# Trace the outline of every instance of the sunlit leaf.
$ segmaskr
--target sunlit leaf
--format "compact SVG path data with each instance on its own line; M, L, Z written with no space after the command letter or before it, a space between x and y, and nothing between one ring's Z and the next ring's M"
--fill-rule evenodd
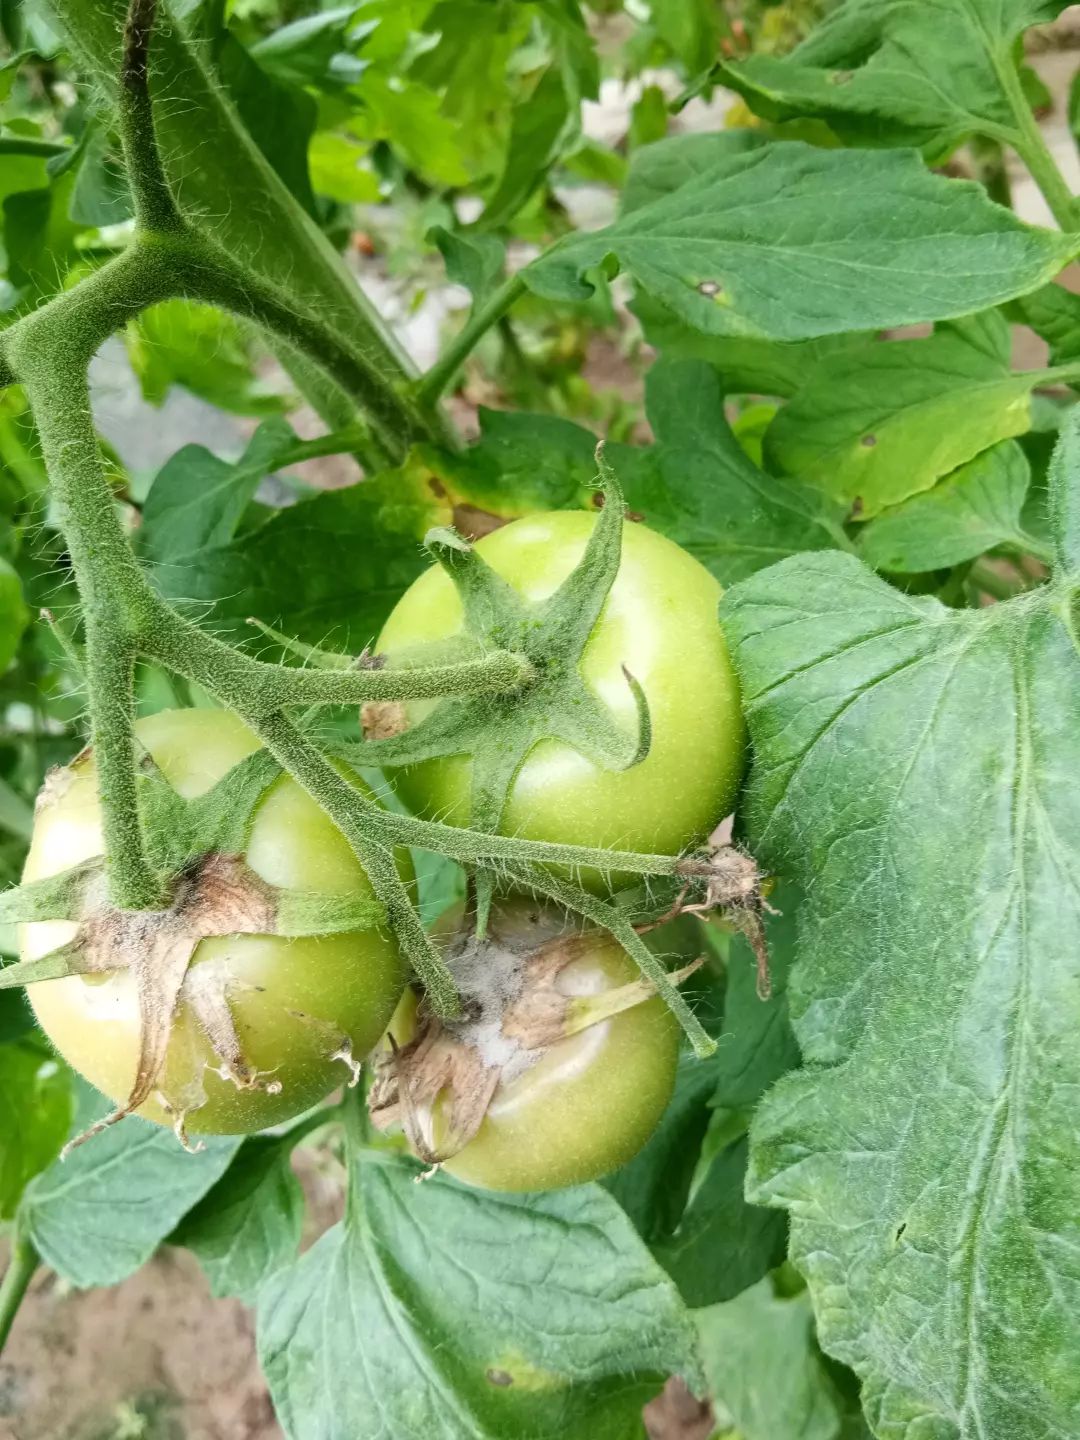
M1054 275L1077 250L1078 239L1028 227L987 199L981 186L932 175L912 152L823 151L795 143L777 143L720 159L703 174L598 231L572 235L528 266L522 276L536 293L551 299L578 299L590 293L586 272L613 257L646 291L704 333L790 340L965 315L1034 289Z

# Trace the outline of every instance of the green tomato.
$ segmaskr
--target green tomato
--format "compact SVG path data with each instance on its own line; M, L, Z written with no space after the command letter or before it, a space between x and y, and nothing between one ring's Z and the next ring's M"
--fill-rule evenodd
M246 1133L279 1123L311 1107L349 1076L343 1061L329 1058L346 1036L357 1059L375 1046L401 995L407 972L392 936L381 930L296 939L250 935L205 938L195 951L193 965L213 959L228 965L230 1010L247 1061L280 1083L280 1094L261 1089L242 1090L216 1073L220 1062L183 1002L178 1009L159 1092L165 1096L185 1095L202 1085L206 1101L188 1115L188 1129L209 1133ZM38 982L26 991L40 1024L63 1057L101 1091L121 1103L131 1090L139 1052L140 1018L133 972L121 971ZM328 894L370 895L371 885L346 841L317 804L289 778L281 777L267 790L254 815L245 859L254 872L271 885ZM237 763L260 747L256 737L233 713L213 710L165 711L137 723L136 735L176 791L188 799L208 790ZM24 880L49 877L102 853L101 815L92 756L51 778L41 795ZM76 927L65 921L28 924L22 930L22 956L33 959L69 941ZM161 1123L172 1123L168 1111L155 1096L138 1113Z
M485 1189L518 1192L566 1187L598 1179L631 1160L655 1130L673 1092L680 1041L679 1025L662 1000L653 997L554 1044L533 1066L498 1087L477 1135L442 1167L461 1181ZM598 932L589 946L560 972L559 990L576 997L593 997L641 978L632 958L609 936ZM522 900L494 907L490 928L492 939L527 938L531 928L540 944L552 934L537 909ZM433 1133L437 1150L445 1133L439 1099L434 1106Z
M704 838L732 806L744 763L745 734L737 682L716 613L722 588L697 560L672 542L639 524L624 525L621 566L582 658L581 671L587 683L629 733L636 733L637 714L622 668L624 664L644 688L652 720L652 745L646 760L621 773L601 769L565 743L547 739L537 744L517 772L502 819L502 833L543 841L672 853ZM550 596L580 560L596 519L585 512L567 511L528 516L483 538L475 547L491 567L531 602ZM421 576L400 599L379 637L378 649L392 656L459 633L463 611L452 581L438 565ZM418 814L459 825L468 824L472 760L459 754L389 772L404 801ZM437 702L419 701L405 707L409 724L416 724Z

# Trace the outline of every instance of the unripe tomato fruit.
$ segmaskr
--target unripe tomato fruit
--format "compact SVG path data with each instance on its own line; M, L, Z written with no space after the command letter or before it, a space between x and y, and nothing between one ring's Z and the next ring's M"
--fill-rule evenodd
M623 772L604 771L566 743L544 739L531 750L515 778L502 819L501 832L534 840L672 853L705 836L731 808L743 768L745 739L737 682L718 619L719 584L699 562L673 542L637 523L623 526L621 565L580 663L582 676L627 732L636 734L637 714L622 668L624 664L643 687L651 713L652 745L646 760ZM476 550L494 570L531 602L550 597L579 561L597 518L585 512L565 511L529 516L504 526L477 542ZM405 591L382 631L377 648L391 657L427 642L443 640L461 631L462 609L455 586L440 566L434 566ZM468 824L471 757L458 754L387 772L414 812L456 825ZM405 707L410 726L416 724L437 702L416 700Z
M633 1006L555 1043L533 1066L497 1088L477 1135L441 1167L468 1185L491 1190L520 1192L552 1189L589 1182L612 1172L633 1158L652 1134L672 1098L680 1043L679 1023L658 996ZM558 989L569 996L590 997L641 979L636 964L613 938L598 931L559 975ZM494 906L489 929L490 938L542 943L552 935L544 914L527 900L515 899ZM441 1098L435 1102L432 1128L436 1151L445 1134ZM406 1034L393 1033L398 1046L409 1038L410 1021L404 1007L395 1018Z
M375 929L356 933L294 939L254 935L208 937L199 944L192 962L227 961L230 1009L246 1059L281 1083L280 1093L241 1089L215 1072L220 1062L182 1002L177 1012L160 1091L169 1097L181 1094L201 1078L207 1102L187 1115L188 1129L206 1133L246 1133L282 1122L309 1108L350 1076L344 1063L329 1057L345 1035L358 1059L376 1044L402 993L407 973L392 935ZM136 1069L141 1028L133 972L121 971L45 981L27 987L39 1023L63 1057L99 1089L119 1103L127 1099ZM255 873L271 885L328 894L370 895L370 883L344 838L316 803L288 777L280 777L265 793L255 811L245 860ZM207 791L238 762L259 748L257 737L233 713L215 710L164 711L137 723L136 734L172 786L187 799ZM101 819L93 757L78 761L42 793L23 878L29 881L53 875L102 853ZM64 921L31 923L22 929L22 957L35 958L70 940L76 927ZM154 1097L137 1112L163 1124L172 1118Z

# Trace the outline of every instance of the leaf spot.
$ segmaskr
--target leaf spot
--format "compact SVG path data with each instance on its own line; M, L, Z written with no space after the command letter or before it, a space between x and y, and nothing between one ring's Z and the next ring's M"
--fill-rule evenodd
M832 73L830 77L830 83L836 86L841 86L850 82L854 76L854 72L850 70L840 70Z
M861 437L860 444L866 448L871 448L877 445L877 437L873 434L868 434Z
M703 280L697 286L698 293L707 298L712 298L722 293L723 287L718 281L712 280Z
M489 1368L486 1372L486 1378L491 1385L502 1388L506 1388L512 1386L514 1382L513 1377L510 1373L504 1370L493 1368Z

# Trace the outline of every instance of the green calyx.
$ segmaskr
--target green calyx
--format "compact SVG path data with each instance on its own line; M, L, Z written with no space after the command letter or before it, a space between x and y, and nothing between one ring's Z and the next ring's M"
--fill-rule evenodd
M637 733L628 734L587 686L579 666L619 567L625 506L617 478L598 447L597 456L605 502L580 563L550 598L530 603L488 566L475 549L452 530L436 529L425 538L428 549L450 576L461 598L464 614L462 642L481 652L504 651L522 656L530 668L530 678L512 693L446 697L421 722L409 729L347 748L347 758L357 763L396 767L463 753L473 757L469 827L485 833L497 833L513 782L525 758L539 741L550 738L565 742L604 770L624 770L642 761L648 753L651 736L648 705L639 683L624 670L637 709ZM482 929L485 888L491 889L480 879ZM417 650L406 663L419 663L425 652Z

